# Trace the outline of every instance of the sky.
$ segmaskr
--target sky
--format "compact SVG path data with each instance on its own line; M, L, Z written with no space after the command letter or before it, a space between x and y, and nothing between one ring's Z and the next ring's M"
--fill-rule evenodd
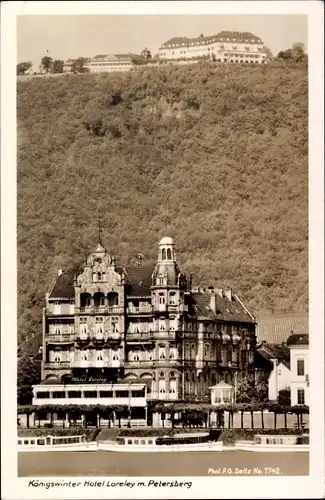
M159 47L170 38L176 36L195 37L202 34L206 36L216 34L222 30L241 31L248 31L261 38L275 56L281 50L289 48L296 42L301 42L305 44L307 51L307 15L278 14L248 15L217 15L213 14L197 15L132 15L25 15L17 16L17 62L30 60L37 66L44 55L48 55L55 59L64 59L80 57L92 57L97 54L120 53L140 53L146 46L153 55L158 52Z

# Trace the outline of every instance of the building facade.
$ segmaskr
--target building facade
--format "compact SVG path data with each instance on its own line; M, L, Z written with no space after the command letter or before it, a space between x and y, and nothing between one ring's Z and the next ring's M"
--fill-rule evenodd
M81 266L64 272L60 270L46 297L46 306L43 311L42 383L34 389L34 403L39 404L38 392L47 392L41 399L49 404L53 398L53 392L59 392L58 384L95 384L93 398L104 398L105 392L114 390L115 384L125 384L125 390L131 391L133 384L145 385L147 403L151 401L210 400L210 387L222 382L233 385L236 377L241 374L254 377L254 359L256 342L255 319L234 292L211 287L205 289L192 287L191 280L181 273L176 259L174 241L167 236L159 242L156 264L122 268L100 243ZM111 389L102 389L102 397L97 384L111 384ZM83 404L88 397L78 389L78 398ZM69 405L69 395L66 391L62 399ZM44 385L51 387L44 391Z
M259 64L266 63L268 58L262 40L251 33L245 32L237 32L223 31L215 35L209 36L200 35L198 38L175 37L163 43L159 50L159 59L164 60L191 59L196 59L204 57L220 62Z
M300 334L293 334L287 339L287 344L290 349L290 370L291 374L290 387L290 391L291 405L309 405L309 338L308 334L298 335Z
M121 72L130 71L133 67L132 57L128 54L106 54L104 55L97 55L89 60L84 66L92 73L115 72Z

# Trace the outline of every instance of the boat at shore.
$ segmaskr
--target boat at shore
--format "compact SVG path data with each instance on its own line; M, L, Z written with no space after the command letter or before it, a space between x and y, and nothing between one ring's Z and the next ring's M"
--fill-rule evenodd
M49 451L97 451L97 441L87 441L85 435L63 436L53 436L49 435L40 437L35 436L31 437L18 437L17 442L18 452Z
M256 434L253 441L248 441L240 440L236 442L233 448L235 450L257 452L309 452L309 434L304 434L300 436L292 435L278 435L260 434Z
M211 440L210 433L202 433L184 434L177 434L172 436L148 437L142 437L131 436L117 437L115 441L98 441L98 450L114 452L178 452L219 451L223 451L223 445L221 441L215 441Z

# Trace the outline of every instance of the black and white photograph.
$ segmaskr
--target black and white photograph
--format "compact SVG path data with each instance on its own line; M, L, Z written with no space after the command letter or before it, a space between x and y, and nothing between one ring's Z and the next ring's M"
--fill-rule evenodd
M323 124L322 4L315 2L188 2L117 2L28 2L8 2L1 19L3 40L14 16L14 46L2 41L3 61L8 62L8 78L2 65L2 215L2 412L2 434L6 455L13 465L11 485L7 475L4 499L55 498L297 498L322 496L324 487L324 408L323 143L317 144ZM11 117L5 122L5 96L11 92Z

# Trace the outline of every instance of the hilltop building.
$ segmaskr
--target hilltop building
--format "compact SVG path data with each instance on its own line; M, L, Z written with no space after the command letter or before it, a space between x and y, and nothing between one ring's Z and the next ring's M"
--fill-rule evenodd
M104 55L97 55L88 61L85 66L91 73L114 72L121 72L130 71L133 67L132 58L130 54L106 54Z
M257 64L265 63L268 59L263 42L259 37L247 32L239 32L223 31L215 35L209 36L200 35L198 38L175 37L163 43L159 50L159 59L164 60L193 59L207 57L218 62L242 63Z
M121 267L100 243L81 266L65 271L59 271L46 297L46 306L43 311L42 383L34 388L34 404L127 404L134 409L132 418L144 420L149 402L165 402L187 400L210 401L210 388L221 382L234 386L237 375L244 374L254 378L254 358L256 341L254 317L233 291L211 287L207 289L193 288L191 281L180 270L176 258L174 240L165 236L159 243L157 262L151 266L139 263L138 267Z

